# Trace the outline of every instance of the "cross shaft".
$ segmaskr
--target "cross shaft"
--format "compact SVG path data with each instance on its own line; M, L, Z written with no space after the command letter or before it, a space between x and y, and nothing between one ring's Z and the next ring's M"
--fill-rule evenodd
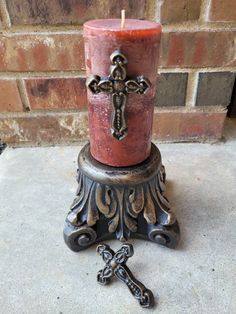
M133 256L133 246L128 243L127 244L123 244L121 248L115 253L108 245L104 244L98 245L97 252L101 255L103 259L106 264L104 268L99 271L97 276L97 280L100 284L105 285L109 283L115 275L119 280L120 280L126 284L132 294L139 302L142 307L148 308L152 307L154 302L154 298L152 292L149 290L140 282L134 277L130 270L127 266L126 263L129 257Z

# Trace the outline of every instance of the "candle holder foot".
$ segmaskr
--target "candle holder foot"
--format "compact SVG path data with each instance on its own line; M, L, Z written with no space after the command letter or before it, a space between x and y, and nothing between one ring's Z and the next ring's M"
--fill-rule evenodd
M153 143L149 158L138 165L127 167L113 167L102 164L97 161L91 156L89 145L87 143L81 151L78 158L78 187L76 197L67 216L64 231L64 239L69 248L74 251L80 251L90 246L95 243L109 239L116 238L123 242L128 240L131 237L138 238L154 242L170 248L174 248L178 242L180 234L178 223L174 215L171 211L169 201L164 197L165 185L165 171L158 148Z

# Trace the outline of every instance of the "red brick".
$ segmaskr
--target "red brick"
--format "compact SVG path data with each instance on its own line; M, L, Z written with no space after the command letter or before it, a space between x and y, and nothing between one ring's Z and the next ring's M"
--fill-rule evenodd
M86 93L85 78L41 78L39 79L29 79L25 80L26 87L30 104L32 109L74 109L81 109L86 107L87 99Z
M230 31L219 31L215 32L203 31L196 31L194 32L175 32L163 33L161 44L161 52L160 65L163 67L209 67L232 66L236 65L234 40L235 42L236 32Z
M16 114L9 116L0 115L0 132L2 140L9 144L16 145L29 144L33 145L48 144L67 143L83 141L88 139L88 127L87 112L65 113L52 112L50 113L30 113ZM153 135L153 139L164 141L199 141L216 140L221 139L226 112L218 112L213 110L208 112L204 111L197 111L193 110L189 112L182 110L183 111L164 110L158 111L156 110L154 114Z
M198 20L200 15L201 1L202 0L174 0L176 1L170 0L165 0L161 3L160 12L160 19L162 24L172 23L176 23L193 20Z
M84 54L82 34L78 33L72 34L71 33L65 34L38 34L32 35L22 34L3 35L0 38L0 71L39 71L84 70Z
M236 1L234 0L223 0L225 1L219 0L211 0L211 4L210 8L209 19L213 21L233 22L236 22Z
M23 107L17 84L18 83L14 80L0 80L0 89L1 93L0 102L0 111L3 112L16 112L23 111Z
M92 0L78 0L74 1L70 0L28 0L8 0L7 3L10 16L13 25L20 24L82 24L87 20L99 18L119 18L121 9L125 9L127 17L140 19L144 18L145 6L146 0Z
M153 138L158 140L167 141L195 141L216 140L220 139L222 136L223 129L226 112L222 111L194 111L170 111L156 111L154 115L153 132Z
M88 125L87 112L73 113L33 113L29 112L24 114L12 115L12 117L4 117L4 115L0 116L0 129L1 139L8 144L16 144L19 146L23 144L39 145L42 144L51 144L49 145L60 143L77 142L88 139Z

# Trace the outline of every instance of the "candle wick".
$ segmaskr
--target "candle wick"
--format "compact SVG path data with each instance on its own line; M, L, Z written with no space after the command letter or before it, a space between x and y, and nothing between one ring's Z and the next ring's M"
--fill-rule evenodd
M125 27L125 10L121 10L121 29L124 29Z

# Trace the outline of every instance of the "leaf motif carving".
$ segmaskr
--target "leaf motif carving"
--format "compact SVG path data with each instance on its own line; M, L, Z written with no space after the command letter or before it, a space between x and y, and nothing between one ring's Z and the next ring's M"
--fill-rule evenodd
M144 194L143 187L140 185L138 185L134 190L132 194L130 195L130 199L129 199L131 203L132 210L137 214L138 214L143 210L144 204Z
M118 210L115 216L114 216L112 220L109 221L108 225L109 225L108 229L110 233L114 233L117 229L119 221L119 213Z
M67 218L74 226L79 226L87 222L88 226L94 226L102 213L109 221L108 224L108 230L112 233L116 232L117 237L120 239L124 239L129 238L130 232L137 233L137 222L138 216L141 212L148 224L154 224L157 222L163 225L172 225L175 221L175 217L170 211L170 206L168 201L163 194L164 182L164 170L161 168L157 174L150 181L140 184L132 186L121 186L107 185L93 181L83 174L79 174L78 181L79 185L78 186L77 196L72 205Z
M96 197L95 195L96 200L96 204L101 213L105 215L105 216L108 215L109 211L110 199L110 195L109 197L108 192L105 187L105 186L98 183L97 185L96 192ZM105 201L103 198L105 194Z
M105 215L105 217L109 218L113 217L116 211L117 207L117 202L115 197L114 192L110 187L102 185L98 183L97 186L95 198L96 198L96 205L101 213Z
M68 220L74 225L81 225L86 219L85 215L81 217L80 213L81 214L82 213L88 198L90 194L90 190L92 185L92 181L90 179L86 178L86 185L84 182L85 178L82 174L80 177L81 183L81 187L79 191L77 191L77 196L74 200L71 206L70 211L67 217Z
M137 221L134 219L133 219L126 214L125 213L124 220L125 224L130 231L135 232L137 231Z
M77 218L78 219L77 215L78 214L73 211L72 211L67 215L67 219L71 224L76 225L80 225L81 223L78 224Z
M145 199L144 212L144 216L146 220L149 224L155 224L157 220L156 217L156 210L155 205L152 198L150 188L149 190L148 183L146 188L145 195Z
M87 204L87 222L88 226L93 226L99 218L99 214L96 206L95 197L96 184L94 182L91 188L91 192L90 192Z

